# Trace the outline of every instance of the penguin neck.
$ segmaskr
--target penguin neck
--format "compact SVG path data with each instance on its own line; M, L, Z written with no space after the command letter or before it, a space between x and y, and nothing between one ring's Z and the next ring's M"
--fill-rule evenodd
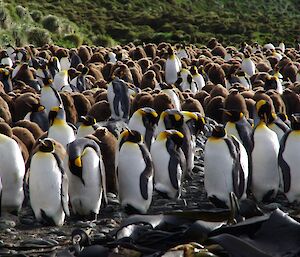
M260 120L258 124L257 123L257 127L264 128L262 127L267 127L267 125L265 121L264 120Z
M53 122L53 125L57 126L61 125L65 125L66 122L65 119L57 118L55 118Z

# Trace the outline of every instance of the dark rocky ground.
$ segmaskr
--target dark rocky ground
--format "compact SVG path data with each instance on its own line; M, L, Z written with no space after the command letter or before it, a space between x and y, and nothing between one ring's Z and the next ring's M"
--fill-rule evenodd
M72 245L72 231L77 228L87 230L93 240L104 238L108 233L117 228L123 219L128 216L119 208L116 198L110 197L110 202L107 207L103 208L97 220L93 222L85 221L79 221L72 218L67 218L64 226L60 227L45 226L36 222L30 207L23 207L18 217L10 215L0 218L0 256L56 256L56 253ZM198 141L199 150L195 161L196 165L192 179L184 181L183 190L181 199L175 200L164 199L155 193L148 214L157 214L181 210L215 210L214 206L207 200L204 189L203 180L203 144L206 138L202 136ZM274 203L270 204L271 208L278 206L284 211L296 216L298 215L297 205L290 206L281 194L279 195Z

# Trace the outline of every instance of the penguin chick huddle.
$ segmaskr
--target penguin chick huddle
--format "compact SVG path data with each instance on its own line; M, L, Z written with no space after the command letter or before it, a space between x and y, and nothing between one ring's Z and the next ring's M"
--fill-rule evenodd
M204 186L209 200L218 207L228 207L230 203L229 195L233 192L239 201L249 197L259 202L273 201L279 191L284 193L289 202L299 201L300 195L298 168L298 150L300 143L300 110L299 83L300 53L298 48L286 48L283 42L276 47L270 43L264 45L243 43L240 47L224 46L214 38L201 47L178 44L173 46L167 43L117 46L109 48L90 46L68 49L49 44L39 48L30 45L18 48L7 46L0 50L0 152L0 187L1 211L17 213L25 205L30 205L37 220L49 224L64 225L65 217L71 215L94 219L112 195L118 196L120 205L128 213L147 213L155 189L162 197L177 199L181 197L183 180L192 179L195 169L194 158L204 151Z

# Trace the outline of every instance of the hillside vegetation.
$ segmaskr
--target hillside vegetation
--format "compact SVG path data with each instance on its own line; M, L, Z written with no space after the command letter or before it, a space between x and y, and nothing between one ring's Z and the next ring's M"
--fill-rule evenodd
M148 1L134 0L130 1L120 0L49 0L45 1L31 0L1 0L0 5L0 45L10 43L16 45L31 43L38 45L51 42L68 47L74 47L83 43L110 46L118 43L123 44L130 42L140 43L168 41L172 43L181 42L197 44L206 43L212 36L216 37L222 42L228 44L235 44L245 41L256 41L260 43L284 41L287 45L294 46L297 37L300 33L300 27L298 23L300 16L300 2L296 0L281 0L273 1L269 0L243 1L217 0L208 1L204 0L176 0L160 1L156 0Z

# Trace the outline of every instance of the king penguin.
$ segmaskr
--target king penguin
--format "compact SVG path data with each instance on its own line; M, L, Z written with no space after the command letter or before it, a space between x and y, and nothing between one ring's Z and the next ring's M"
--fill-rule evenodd
M112 119L117 120L126 120L129 118L130 108L130 100L128 87L125 81L116 77L115 77L112 82L108 84L107 92L107 96L111 111L111 115Z
M178 74L180 71L182 67L181 62L177 56L175 55L174 51L170 46L168 49L168 57L165 64L165 80L168 85L172 84L176 82L178 78Z
M0 56L0 61L1 65L11 68L13 67L13 62L11 58L9 56L6 50L2 50L4 51L1 51Z
M268 103L264 100L259 100L256 104L256 108L258 116L260 120L256 127L255 127L252 135L253 147L251 156L252 164L252 177L251 190L253 194L257 201L269 201L275 197L279 188L279 173L278 164L277 160L279 151L279 142L276 133L267 127L266 123L268 118Z
M198 71L197 67L196 66L192 66L190 69L190 72L194 81L195 81L198 90L202 90L202 89L205 85L205 81L203 77Z
M291 118L291 125L292 129L285 133L280 143L280 148L278 157L278 161L282 177L283 190L289 202L300 202L300 190L298 180L300 178L299 174L300 160L298 153L300 145L300 114L293 114Z
M55 74L55 76L53 80L53 86L57 91L61 91L65 88L70 88L69 79L68 70L63 70Z
M175 109L168 109L161 113L161 114L155 134L156 135L165 130L172 129L178 130L180 132L184 135L182 146L183 151L186 159L186 175L190 176L192 174L192 170L194 166L194 161L192 137L191 132L186 122L191 119L197 121L198 117L195 113L184 111L186 112L181 112Z
M218 125L213 129L211 137L209 137L205 145L204 160L204 184L207 195L211 202L217 207L226 208L230 206L230 202L229 193L234 192L238 199L241 200L246 198L246 188L248 176L248 158L246 150L240 142L233 136L228 137L226 133L225 129L222 125Z
M49 123L48 116L43 105L34 103L29 107L31 108L30 112L28 112L24 118L24 120L29 120L38 124L41 129L45 132L48 131L49 127Z
M60 143L66 148L67 144L70 143L75 140L75 133L74 128L69 125L66 121L66 116L64 108L61 106L57 106L52 108L49 114L49 116L50 126L48 132L48 137L58 141Z
M41 90L40 100L40 104L44 106L45 108L46 114L48 115L52 108L57 106L61 106L62 105L62 101L61 97L57 91L57 90L53 88L53 83L52 85L53 80L51 79L47 79L44 81L44 85Z
M181 190L183 174L185 173L186 164L185 163L185 157L181 147L183 140L184 135L178 131L174 130L165 130L159 134L152 146L151 150L151 154L154 166L154 172L155 190L164 196L173 199L179 198L181 195Z
M96 142L87 138L78 138L67 146L68 160L67 172L69 180L69 193L70 201L74 214L77 214L81 216L91 216L91 218L95 219L99 213L103 194L107 204L106 193L106 182L104 166L100 148Z
M65 215L69 215L68 200L68 181L67 176L64 170L62 161L59 156L55 152L55 141L48 138L39 141L38 150L32 157L30 164L29 186L30 198L30 202L36 218L39 221L45 222L52 225L61 226L63 225L65 219Z
M147 146L149 150L154 139L154 132L156 128L156 125L158 121L158 115L155 110L149 107L139 108L136 112L134 112L129 121L128 126L131 130L135 130L139 132L142 136L144 139L146 146Z
M6 94L12 91L13 90L13 86L11 78L11 74L9 70L5 68L0 68L0 80L2 83L4 87L4 90Z
M143 142L143 138L139 132L132 130L126 130L121 133L119 140L119 152L117 158L117 166L116 170L119 188L119 196L122 207L124 207L126 212L131 213L140 213L144 214L147 212L152 200L153 188L153 162L149 151Z
M24 198L23 185L23 181L25 173L25 164L22 155L21 151L16 141L9 137L3 134L0 134L0 160L1 164L0 169L0 176L2 180L2 189L1 210L5 212L10 212L17 213L20 209L22 205Z
M247 75L249 77L253 76L255 73L255 63L251 60L250 55L246 52L245 54L244 52L244 57L242 61L241 68Z
M82 138L88 135L92 134L96 131L99 126L97 123L95 118L89 115L85 115L87 116L81 116L79 120L81 122L80 126L79 126L77 131L76 138Z

